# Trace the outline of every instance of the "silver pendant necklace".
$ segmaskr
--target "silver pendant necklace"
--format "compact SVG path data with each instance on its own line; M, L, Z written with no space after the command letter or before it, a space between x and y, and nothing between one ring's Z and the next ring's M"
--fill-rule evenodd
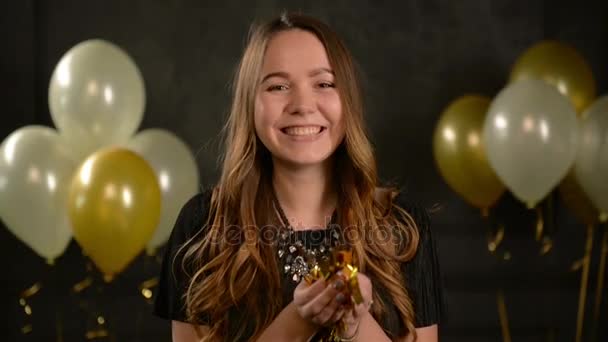
M307 275L311 268L323 261L328 260L332 250L343 243L340 232L339 225L335 223L336 217L336 210L332 215L329 225L323 230L315 230L311 232L316 236L310 236L303 231L298 232L294 230L278 202L276 195L273 190L273 206L281 224L277 246L277 255L279 259L279 263L285 275L289 277L294 282L299 283L301 279Z

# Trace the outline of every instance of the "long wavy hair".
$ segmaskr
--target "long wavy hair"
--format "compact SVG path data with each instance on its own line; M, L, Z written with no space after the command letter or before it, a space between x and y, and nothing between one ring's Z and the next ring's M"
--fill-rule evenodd
M362 96L354 62L343 41L325 24L313 18L298 14L283 14L279 18L252 28L233 83L233 99L230 113L224 130L225 148L220 181L213 190L204 237L191 240L183 246L182 268L189 270L190 280L185 297L187 317L191 323L209 325L209 332L201 341L217 340L225 337L230 309L236 307L246 312L250 325L238 324L231 335L238 339L252 333L257 338L282 310L281 281L275 246L264 242L261 227L277 222L272 207L272 162L270 153L256 135L254 125L254 104L261 76L261 68L266 48L270 39L279 32L296 29L305 30L315 35L324 46L335 75L337 88L341 100L345 125L345 137L333 155L338 191L337 221L347 242L352 248L356 266L387 291L398 311L406 333L415 334L413 304L407 293L400 264L411 259L415 254L419 238L415 223L408 213L393 202L397 190L385 191L386 197L383 201L377 195L378 178L375 157L364 126ZM371 313L380 323L386 312L386 305L376 290ZM386 236L399 239L400 243L387 242ZM209 321L200 320L203 314Z

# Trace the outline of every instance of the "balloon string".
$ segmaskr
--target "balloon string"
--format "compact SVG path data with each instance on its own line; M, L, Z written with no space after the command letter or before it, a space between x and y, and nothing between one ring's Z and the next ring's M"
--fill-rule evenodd
M488 218L489 216L489 211L488 207L485 207L481 208L481 216L484 218Z
M595 297L594 312L594 320L596 329L599 325L600 311L600 307L602 299L603 290L606 267L606 261L608 254L608 226L604 224L604 229L601 247L600 260L598 268L598 275L596 291Z
M497 290L497 303L500 322L503 339L503 342L511 342L511 339L508 319L508 315L505 302L504 293L502 289Z
M582 272L581 277L581 284L579 296L577 322L576 337L575 342L581 342L582 337L585 306L589 273L591 254L593 243L593 233L594 227L592 223L587 226L587 238L585 248L585 252Z
M62 321L61 312L58 310L56 314L56 326L57 342L62 342L64 341L63 336L63 326Z

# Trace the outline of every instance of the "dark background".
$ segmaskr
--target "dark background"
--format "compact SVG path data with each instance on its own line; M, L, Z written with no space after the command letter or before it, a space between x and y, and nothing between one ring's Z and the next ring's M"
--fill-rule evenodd
M216 163L218 135L230 102L229 84L251 21L276 15L283 9L298 10L325 20L344 37L363 71L368 123L371 130L382 179L404 186L411 195L428 207L440 207L432 218L448 295L449 320L440 326L444 341L502 341L496 302L497 289L504 288L513 341L574 341L580 272L570 271L571 264L583 256L585 231L553 195L553 211L547 213L555 245L549 255L539 256L539 245L533 238L534 217L507 194L494 215L507 224L507 238L499 253L509 252L512 257L508 262L486 251L487 222L445 185L434 164L431 145L432 130L443 108L455 97L475 92L493 97L505 84L512 64L523 50L541 39L551 38L567 42L579 50L592 67L601 96L608 88L608 1L461 1L439 0L393 1L235 1L158 0L54 1L13 0L3 2L0 29L1 140L23 125L38 124L53 126L48 109L47 94L50 76L59 59L69 48L86 39L101 38L118 44L132 56L144 76L147 94L146 114L140 129L158 127L172 131L190 145L198 160L203 184L213 184L218 174ZM92 324L96 307L103 311L117 341L170 341L169 323L151 316L151 307L138 291L139 283L156 275L159 266L154 257L140 257L110 286L93 286L79 295L70 288L86 276L85 263L75 242L51 268L2 226L0 230L0 249L2 253L0 333L3 341L83 341L85 329ZM31 299L33 316L27 319L18 304L18 293L37 281L43 284L42 290ZM596 242L588 295L593 297L598 257ZM586 338L591 341L591 311L587 311ZM20 327L31 322L33 329L29 335L20 335ZM603 322L606 327L608 303L603 301ZM608 340L606 332L592 340Z

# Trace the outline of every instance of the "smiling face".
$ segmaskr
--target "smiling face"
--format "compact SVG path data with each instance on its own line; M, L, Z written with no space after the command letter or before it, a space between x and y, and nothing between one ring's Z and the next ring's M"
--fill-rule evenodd
M262 66L261 81L257 89L254 120L257 136L271 153L275 162L279 161L294 165L305 166L321 164L329 159L343 139L345 130L340 97L336 88L334 74L330 65L325 48L315 35L303 30L293 29L277 33L268 43Z

